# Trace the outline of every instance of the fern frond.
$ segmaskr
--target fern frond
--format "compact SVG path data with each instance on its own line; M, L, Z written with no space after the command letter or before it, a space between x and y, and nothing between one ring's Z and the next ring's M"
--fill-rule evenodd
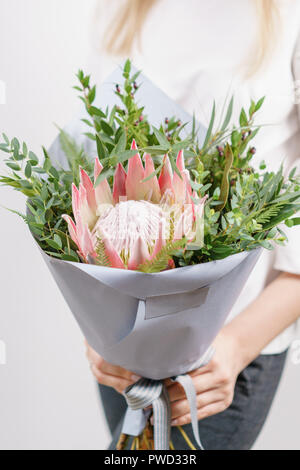
M70 168L73 174L74 180L75 183L78 178L79 174L79 168L81 167L85 169L88 173L92 171L92 166L82 146L78 145L74 138L65 131L60 128L60 143L61 147L65 154Z
M168 264L172 257L175 252L185 247L186 243L186 239L185 238L175 241L171 241L166 244L155 257L154 259L146 262L140 265L137 270L141 272L148 273L158 273L163 271L168 268Z
M108 257L106 251L104 242L100 239L102 238L98 238L97 241L96 251L97 255L97 263L99 266L110 267L111 267L111 265Z
M28 217L21 213L15 210L13 210L9 208L5 208L5 209L14 214L17 215L22 218L24 222L28 225L30 224L30 222L28 218Z
M274 217L276 217L279 213L283 206L282 204L274 204L276 205L272 205L266 209L261 212L257 218L256 216L256 221L260 224L264 224L268 222Z

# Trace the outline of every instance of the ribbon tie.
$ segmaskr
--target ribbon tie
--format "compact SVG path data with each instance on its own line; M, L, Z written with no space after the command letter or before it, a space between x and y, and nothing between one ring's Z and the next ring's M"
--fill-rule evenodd
M122 433L126 435L139 437L147 425L146 423L152 411L144 409L152 405L153 409L154 429L154 440L155 450L169 450L170 445L171 423L171 409L169 396L164 382L142 378L135 384L127 388L124 394L128 405L128 409L124 421ZM180 375L171 379L175 383L180 383L184 390L190 407L191 418L193 433L200 450L204 450L200 438L198 425L197 406L197 396L193 381L190 375ZM198 363L199 368L204 366L209 363L215 351L212 345L201 358Z
M153 408L154 430L154 438L155 450L169 450L171 425L171 412L170 401L166 386L162 381L156 381L142 378L135 384L129 387L125 392L125 397L129 407L126 414L123 429L123 434L134 436L139 436L145 428L151 412L143 410L151 405ZM196 391L192 379L189 375L182 375L171 379L175 383L180 383L184 390L189 403L192 421L192 426L195 439L200 449L204 450L200 439L198 425Z

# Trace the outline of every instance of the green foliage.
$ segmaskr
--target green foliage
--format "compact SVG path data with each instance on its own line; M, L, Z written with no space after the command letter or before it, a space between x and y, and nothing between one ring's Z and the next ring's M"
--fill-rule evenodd
M186 148L191 144L191 137L182 140L180 136L185 126L177 119L173 117L169 118L157 129L149 123L143 107L139 106L136 100L137 94L140 87L137 83L140 73L139 71L131 76L131 66L127 60L123 71L124 85L115 84L115 93L120 101L120 106L115 106L111 111L107 109L104 111L93 105L96 98L96 88L90 85L90 76L85 76L81 70L77 75L81 87L74 87L81 92L80 98L83 102L91 120L84 120L90 130L85 134L96 142L98 156L104 168L102 173L96 183L97 186L105 177L111 177L118 163L122 163L124 167L135 152L130 150L133 138L141 150L149 153L158 160L158 165L162 165L162 156L168 154L175 169L175 159L179 150Z
M227 144L224 151L224 157L226 161L224 170L222 178L220 193L220 201L221 201L219 206L217 206L217 209L221 211L226 205L228 198L229 194L230 184L229 177L231 168L233 164L234 156L233 158L233 153L231 147ZM220 188L215 188L218 190ZM215 190L214 195L216 191L216 190Z
M72 177L73 182L77 185L79 184L79 167L83 168L88 174L92 174L93 170L93 162L88 157L85 153L83 147L78 146L75 140L68 134L64 130L60 129L60 141L61 147L64 152L71 171Z
M28 149L25 143L21 146L19 141L15 138L11 141L3 134L4 141L3 148L7 157L5 161L8 168L12 170L8 176L0 176L0 184L11 187L25 195L28 199L27 204L27 214L17 213L28 225L43 250L50 255L63 260L78 261L77 248L69 236L66 224L62 218L63 214L72 215L71 187L73 180L73 172L55 168L47 151L43 149L44 160L40 162L38 157ZM79 167L74 165L73 170L78 179Z
M110 263L108 256L106 252L105 245L103 241L99 238L98 237L96 251L97 255L97 259L96 263L100 266L109 267L111 266Z
M139 73L132 73L131 64L128 60L123 69L123 84L113 84L121 105L105 110L96 106L96 87L91 84L91 78L79 70L77 76L79 83L75 88L86 109L87 117L83 121L87 127L86 136L95 142L98 156L104 168L95 185L107 178L110 184L117 164L121 163L126 167L128 161L136 152L131 150L131 143L134 138L140 150L152 154L156 169L147 179L160 174L165 154L169 156L173 170L179 174L175 161L179 151L184 149L186 168L190 171L192 188L201 197L208 195L205 211L203 247L186 250L186 241L169 243L154 260L139 267L141 271L154 273L166 268L172 257L177 267L220 259L239 252L260 247L272 249L274 243L283 244L287 238L278 225L284 223L289 227L300 224L300 217L296 217L300 207L300 179L293 168L288 178L284 178L282 168L277 172L268 172L264 161L257 170L252 167L251 162L256 151L252 143L260 128L254 125L255 115L263 105L264 98L250 104L249 110L241 109L238 126L232 126L234 99L230 99L224 109L218 126L216 122L216 107L214 103L208 130L203 143L198 143L196 119L193 119L192 133L181 136L186 124L174 117L164 117L160 126L156 128L149 122L144 108L138 103ZM63 213L72 217L71 183L79 184L79 167L84 168L91 177L93 173L93 161L66 131L60 130L60 142L69 166L67 170L57 167L45 147L40 158L16 138L10 140L4 133L0 148L3 153L8 171L7 175L0 175L0 184L11 187L27 196L27 214L16 213L27 223L42 249L51 256L68 261L80 261L76 246L69 236L67 226L62 217ZM99 266L110 266L103 242L99 241L97 248Z
M182 239L177 241L171 241L166 244L159 252L154 258L154 259L146 262L138 267L138 271L146 273L158 273L167 269L170 261L171 261L174 254L179 250L184 248L186 244L186 239Z

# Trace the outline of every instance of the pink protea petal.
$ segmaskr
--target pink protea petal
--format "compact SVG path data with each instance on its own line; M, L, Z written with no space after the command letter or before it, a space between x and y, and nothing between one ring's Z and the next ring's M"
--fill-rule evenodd
M126 196L126 183L127 175L122 164L120 163L119 163L116 170L114 177L113 198L115 204L119 203L121 198L125 198Z
M175 197L175 201L180 204L184 204L186 200L187 192L186 182L184 177L182 173L181 175L181 179L179 176L175 171L173 179L173 185Z
M76 222L77 222L76 218L80 208L79 197L79 192L75 184L73 182L72 187L72 205L73 213L75 217Z
M192 203L192 189L190 181L190 174L188 170L184 170L182 173L182 176L185 182L186 191L186 195L185 202L187 204Z
M87 204L87 192L85 188L82 183L80 183L79 188L79 199L80 209L85 204Z
M106 254L109 260L110 266L114 268L121 269L125 269L125 266L122 260L112 244L108 238L102 232L101 237L101 238L104 244Z
M90 256L96 258L97 254L94 247L92 234L91 233L87 225L86 225L82 228L80 241L79 252L80 256L84 259L85 262L88 262L88 256Z
M141 200L145 198L147 188L145 187L145 183L142 182L145 178L145 172L141 158L138 152L136 155L129 159L128 166L127 178L126 183L126 192L128 200ZM133 142L131 147L132 151L137 149L136 143L133 139Z
M183 235L187 237L188 239L192 239L194 235L193 228L194 230L195 214L195 204L192 202L191 204L187 204L184 206L183 219Z
M92 211L96 212L97 207L94 186L90 178L86 172L81 167L80 172L80 176L81 182L84 187L86 191L88 204Z
M157 255L162 249L165 246L166 242L165 238L164 237L164 225L161 219L159 226L159 232L158 237L155 244L154 249L152 254L151 259L154 259Z
M144 240L140 237L135 241L128 263L128 269L131 270L136 270L139 266L147 261L151 259L148 248Z
M192 194L193 200L192 200L194 207L194 211L203 215L205 206L205 204L209 196L207 195L202 198L199 197L196 191L195 190Z
M195 223L194 221L195 226L194 230L195 232L195 236L193 240L191 241L193 242L200 247L202 247L204 243L204 211L205 203L207 199L207 197L205 197L200 200L199 204L195 204L194 208L195 212Z
M201 199L200 200L198 204L194 204L196 214L200 217L203 217L204 213L205 204L208 198L208 195L207 195Z
M81 212L84 210L89 210L90 212L90 209L88 205L87 196L87 192L85 188L82 183L80 183L79 188L79 211Z
M113 204L113 199L111 190L109 185L106 179L104 179L95 189L96 204L98 206L102 204ZM101 173L103 169L103 167L98 158L95 159L94 178L94 183L96 183L97 179Z
M75 215L74 213L77 225L78 224L78 219L82 219L83 224L86 224L92 229L97 220L97 216L95 211L92 210L88 203L87 191L86 190L82 183L80 183L79 190L79 210Z
M89 231L88 226L85 226L83 240L83 250L87 257L88 253L89 254L92 256L96 256L95 247L94 249L93 240L90 230Z
M77 240L76 243L78 247L78 253L84 262L87 262L87 259L88 255L89 255L93 257L97 256L95 252L93 240L92 236L87 224L83 224L82 220L79 217L78 225L77 223L76 230L76 236Z
M181 151L179 151L177 158L177 166L180 172L182 172L186 169L185 168L184 153L182 149Z
M161 194L158 179L155 174L150 180L149 180L144 183L145 184L147 196L149 195L152 202L157 204L160 202L161 198ZM144 156L145 164L145 179L147 178L155 172L155 168L154 163L152 158L149 154L145 154Z
M79 217L78 216L78 221L76 225L76 232L78 243L79 252L83 254L83 246L84 234L85 228L84 230L84 225L81 218Z
M103 167L98 157L95 158L94 173L94 183L95 183L98 177L102 171Z
M192 190L190 183L190 176L188 170L185 169L185 165L183 149L178 154L176 165L181 175L181 179L176 172L174 173L173 182L175 197L176 202L181 203L179 204L189 203Z
M88 206L87 199L87 193L85 188L80 182L79 189L79 210L80 216L84 218L85 219L87 218L89 213L90 213L90 210Z
M168 156L166 155L164 159L164 163L159 180L159 184L161 191L162 195L163 195L168 191L173 193L174 195L173 180L173 174L171 164Z
M73 220L70 216L66 215L63 215L62 218L67 222L70 235L75 244L79 247L79 242L77 237L77 233L76 226Z
M173 240L175 241L180 240L184 237L184 213L181 214L181 215L175 223Z

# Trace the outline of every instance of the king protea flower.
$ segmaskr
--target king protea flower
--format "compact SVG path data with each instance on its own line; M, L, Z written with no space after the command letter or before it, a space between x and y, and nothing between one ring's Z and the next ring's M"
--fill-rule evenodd
M134 140L131 148L138 151L129 161L127 173L121 163L117 165L112 191L107 180L103 180L95 187L87 173L81 168L81 179L79 190L73 183L72 196L74 220L66 214L63 218L67 221L71 238L78 247L78 253L84 262L97 257L97 248L100 239L104 245L106 254L111 267L134 270L147 261L154 259L167 242L184 238L192 242L199 240L199 228L202 224L203 219L205 199L199 199L196 193L192 193L189 171L185 169L183 151L179 152L176 162L179 174L173 172L169 158L165 156L162 170L159 179L155 176L149 177L155 173L155 167L152 158L149 154L144 154L143 163ZM103 170L100 160L95 158L94 183Z

